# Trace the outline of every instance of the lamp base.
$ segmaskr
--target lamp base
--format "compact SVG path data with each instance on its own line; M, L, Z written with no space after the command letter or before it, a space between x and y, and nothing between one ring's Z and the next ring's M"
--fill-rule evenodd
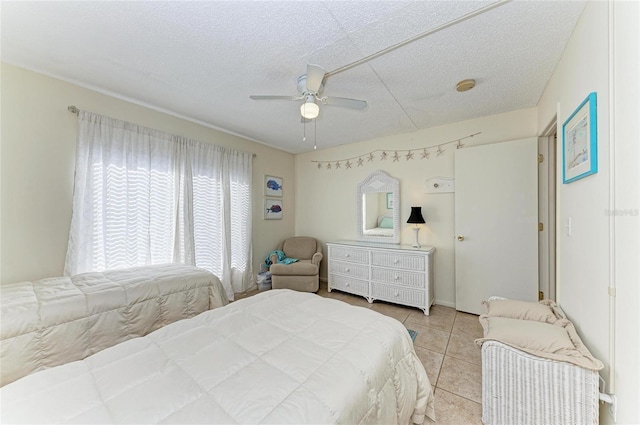
M422 246L419 244L418 235L420 228L416 226L413 229L415 236L415 241L413 245L411 245L415 248L419 248Z

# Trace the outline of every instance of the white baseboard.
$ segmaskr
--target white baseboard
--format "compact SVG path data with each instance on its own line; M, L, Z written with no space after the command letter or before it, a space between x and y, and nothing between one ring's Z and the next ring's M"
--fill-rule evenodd
M455 308L455 303L453 303L436 299L435 302L435 304L448 307Z

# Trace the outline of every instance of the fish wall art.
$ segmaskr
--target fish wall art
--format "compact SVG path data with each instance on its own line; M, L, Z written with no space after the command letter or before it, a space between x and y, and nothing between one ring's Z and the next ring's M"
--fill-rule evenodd
M265 199L265 214L264 218L268 220L271 219L282 219L283 209L282 204L282 200L278 199Z
M283 179L279 177L272 176L266 175L265 178L265 196L276 197L283 197Z

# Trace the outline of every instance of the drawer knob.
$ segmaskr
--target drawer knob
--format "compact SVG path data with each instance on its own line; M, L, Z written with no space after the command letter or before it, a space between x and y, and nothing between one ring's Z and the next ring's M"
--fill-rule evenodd
M345 268L345 272L348 273L350 272L350 268Z
M348 287L350 286L350 283L347 282L345 286Z
M396 291L394 294L395 297L398 297L399 295L398 291L397 293Z
M350 254L345 254L345 257L348 258L350 257Z
M398 259L394 259L393 263L396 264L400 263L399 262L399 260Z
M399 276L395 275L397 276L394 276L394 280L397 280L395 281L399 280Z

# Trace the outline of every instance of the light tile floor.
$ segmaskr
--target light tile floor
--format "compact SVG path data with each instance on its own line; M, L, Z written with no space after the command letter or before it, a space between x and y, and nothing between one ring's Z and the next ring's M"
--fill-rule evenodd
M321 283L317 294L324 297L334 298L354 305L372 309L400 321L408 328L417 331L417 336L414 342L415 349L424 366L430 381L434 389L437 424L447 425L462 424L466 425L481 424L481 350L473 341L482 336L482 329L476 315L459 312L452 308L436 305L431 307L429 317L419 309L378 301L370 304L362 297L336 291L328 293L326 283ZM242 296L249 296L258 292L252 291ZM425 424L433 423L428 418Z

